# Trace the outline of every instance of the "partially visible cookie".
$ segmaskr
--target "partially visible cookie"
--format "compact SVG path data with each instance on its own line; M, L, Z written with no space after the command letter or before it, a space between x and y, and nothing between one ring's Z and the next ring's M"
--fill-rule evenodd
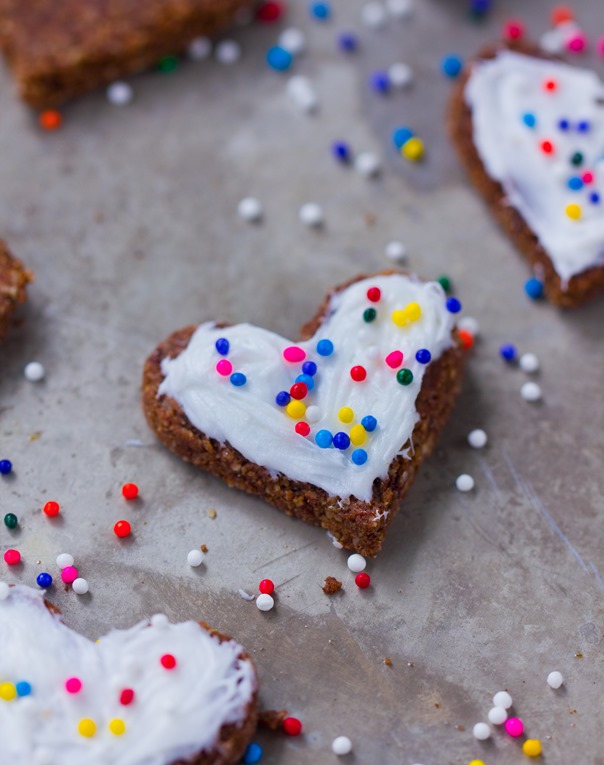
M33 280L33 273L25 268L21 262L12 256L5 243L0 240L0 342L8 331L12 317L19 305L26 301L26 288L28 283Z
M456 87L450 104L449 127L454 144L474 184L505 231L530 264L551 302L562 307L575 307L604 291L604 85L594 72L569 65L524 42L511 42L489 46L469 62Z
M142 71L156 64L163 56L180 52L196 37L217 35L231 24L239 10L253 7L253 0L0 0L0 45L16 79L20 97L36 109L54 106L131 74Z
M302 341L294 343L266 330L246 324L227 326L211 322L177 331L160 344L146 362L143 378L143 407L150 426L164 444L182 458L224 480L227 484L261 497L286 513L326 529L344 546L365 555L375 555L422 461L433 450L462 384L463 357L454 328L454 313L461 305L454 299L447 299L440 285L391 272L356 279L331 291L313 320L302 329Z
M2 700L0 710L0 763L71 765L120 763L126 765L232 765L240 760L257 727L257 678L255 668L245 649L232 639L195 621L173 624L160 614L127 630L113 630L95 643L65 626L57 608L44 599L42 593L22 585L8 588L2 583L0 593L0 675L2 679Z

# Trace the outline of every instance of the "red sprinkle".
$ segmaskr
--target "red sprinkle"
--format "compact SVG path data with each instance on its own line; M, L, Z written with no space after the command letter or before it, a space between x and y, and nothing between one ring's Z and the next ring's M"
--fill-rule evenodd
M160 658L160 662L163 667L168 670L173 670L176 666L176 661L175 657L171 654L165 654Z
M301 421L296 423L295 428L295 432L303 437L307 437L310 433L311 428L309 424L305 422Z
M60 511L60 505L54 501L50 501L45 504L43 508L43 512L49 517L54 517L58 515Z
M351 368L350 373L351 378L356 382L360 382L365 380L367 375L365 368L362 366L358 365Z
M283 720L282 726L285 733L290 736L297 736L301 734L302 730L302 724L300 720L296 718L292 717L288 717Z
M307 396L308 392L308 388L306 384L302 382L299 382L292 385L290 389L290 393L291 397L298 400L302 400Z
M257 19L262 22L267 23L275 22L282 16L284 9L281 3L272 1L268 1L262 3L258 8L256 14Z
M543 86L546 91L551 92L555 91L557 89L558 85L557 81L553 79L548 79L544 81Z
M464 349L469 350L474 344L474 337L469 331L465 330L458 330L458 333L461 344Z
M271 595L274 591L275 587L273 582L269 579L263 579L259 584L259 591L263 594L267 594Z
M381 298L381 290L377 287L370 287L367 292L367 297L369 301L374 302L378 302Z
M122 494L126 500L131 500L136 499L139 493L139 490L137 485L133 483L127 483L122 486Z
M548 154L552 154L554 150L554 147L552 142L548 140L544 140L540 142L540 147L543 152L544 153Z
M503 35L504 39L509 40L517 40L521 39L524 35L524 25L519 20L515 19L509 19L504 25L503 31Z
M131 526L129 522L125 520L119 520L114 526L114 532L119 538L124 538L130 535L131 531Z
M371 583L370 575L365 572L360 572L362 573L357 574L355 578L355 584L361 589L365 589L369 587Z
M7 565L16 565L20 563L21 559L21 555L19 551L12 549L7 549L4 554L4 559Z
M133 702L135 694L132 689L127 688L121 692L119 701L121 705L128 706Z

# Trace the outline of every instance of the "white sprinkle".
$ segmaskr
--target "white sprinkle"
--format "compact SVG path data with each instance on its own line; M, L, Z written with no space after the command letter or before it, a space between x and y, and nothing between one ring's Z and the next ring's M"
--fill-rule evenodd
M488 439L487 435L485 431L481 429L475 429L468 434L468 442L470 446L476 449L480 449L486 446Z
M302 54L306 48L306 37L303 31L296 28L291 27L283 30L279 37L279 45L295 56Z
M457 321L457 325L458 329L463 330L468 332L475 338L479 335L480 329L478 321L474 317L468 316L464 316Z
M473 736L478 740L487 740L491 734L491 730L487 723L479 722L473 726Z
M78 578L73 581L72 586L74 592L79 595L83 595L89 592L89 585L87 581L83 578Z
M547 679L547 684L553 689L559 689L564 681L563 675L558 671L553 671L548 674Z
M366 561L364 557L356 553L349 556L347 562L348 567L351 572L357 573L362 572L366 567Z
M10 588L9 589L9 585L5 582L0 582L0 601L4 600L8 597Z
M132 102L134 94L133 88L127 82L117 81L108 86L106 93L107 100L113 105L118 106L122 106L127 105Z
M401 62L397 62L388 67L388 75L391 85L395 88L403 90L410 86L413 81L413 72L410 66Z
M397 240L393 240L387 244L384 251L387 258L393 261L404 261L407 257L407 250L404 244Z
M187 49L188 57L192 60L198 61L207 59L210 55L212 50L212 44L210 39L206 37L199 37L192 40Z
M349 754L352 750L352 742L348 737L344 736L339 736L333 740L332 745L332 750L335 755L341 756Z
M364 24L369 27L376 29L383 28L385 25L387 20L386 11L383 5L378 2L370 2L362 7L361 17Z
M27 380L31 382L38 382L44 379L45 375L45 369L41 362L33 361L28 363L25 367L24 371L24 375Z
M237 591L241 598L247 601L253 601L255 596L251 594L242 589L238 589L238 591Z
M202 563L204 559L203 553L198 549L192 549L187 555L187 562L189 566L194 567L199 567Z
M336 549L343 549L343 545L339 542L331 532L327 531L327 535Z
M72 555L65 553L57 555L56 562L57 565L61 570L74 564L74 559Z
M305 414L306 418L309 423L314 423L320 420L322 415L319 407L315 405L310 405L306 410Z
M361 152L356 157L354 162L355 170L364 177L369 178L377 176L381 170L381 163L379 157L375 154L371 152Z
M241 218L249 222L257 222L263 217L263 210L261 202L257 199L252 197L247 197L240 200L238 204L238 213Z
M471 475L465 474L460 474L456 480L456 487L459 491L464 492L468 492L473 489L475 484L474 480Z
M289 79L286 86L287 92L292 101L304 111L308 113L314 112L318 107L318 99L314 88L310 80L306 77L297 74Z
M537 383L531 382L525 382L521 388L521 395L524 400L530 402L538 402L542 397L542 392L541 388Z
M413 13L413 4L412 0L386 0L386 6L389 13L395 18L404 19L408 18Z
M262 611L267 611L271 610L274 606L274 600L272 596L268 594L264 593L259 595L256 599L256 604L258 609Z
M301 222L310 227L318 227L322 225L324 220L323 210L318 204L310 202L302 206L299 211L299 218Z
M539 361L537 356L533 353L523 353L519 360L520 369L524 372L528 374L536 373L539 369Z
M492 701L494 706L501 707L505 709L509 709L513 704L513 700L510 694L506 691L498 691L494 696Z
M546 31L540 38L540 47L547 52L551 54L561 53L564 49L564 36L560 31L559 27L555 27L557 28Z
M234 40L224 40L217 44L215 51L215 58L220 64L230 65L238 62L241 57L242 53L240 44Z
M168 618L165 614L159 613L152 616L150 622L153 627L161 629L165 629L169 626L169 622Z
M506 709L501 706L495 706L489 711L488 716L489 722L495 725L499 725L503 724L506 720L508 716Z

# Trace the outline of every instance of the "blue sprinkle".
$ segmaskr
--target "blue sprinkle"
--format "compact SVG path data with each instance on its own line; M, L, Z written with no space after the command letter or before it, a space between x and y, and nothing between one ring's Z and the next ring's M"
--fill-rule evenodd
M219 354L225 356L229 353L230 345L229 341L225 338L218 338L215 343L215 347Z
M568 180L567 184L569 189L577 191L582 189L584 184L581 178L577 176L573 176Z
M350 439L348 435L344 432L337 432L333 437L333 443L334 447L342 451L348 449L350 445Z
M410 128L404 126L395 129L392 135L392 139L394 144L397 149L401 149L404 144L411 138L415 135Z
M39 587L46 589L50 587L53 581L52 577L49 573L43 572L37 576L36 581Z
M429 350L425 349L419 349L416 354L416 359L419 363L424 364L428 364L431 360L431 354Z
M503 359L509 362L515 361L517 355L517 351L515 346L511 344L505 344L500 347L500 354Z
M377 92L384 94L388 93L390 89L390 79L386 71L379 70L375 72L371 75L370 82L372 88Z
M316 350L318 354L325 357L333 354L334 348L332 341L326 339L322 339L317 343Z
M368 458L367 451L361 448L353 450L351 457L353 463L357 465L362 465L366 463Z
M230 381L234 386L239 387L245 385L247 381L245 374L238 372L234 372L230 377Z
M577 125L577 130L584 133L589 132L591 128L591 126L590 122L586 120L581 120Z
M302 367L302 371L305 375L314 376L317 371L317 366L315 362L311 361L305 361Z
M286 391L280 391L276 396L276 401L277 405L283 407L287 406L290 402L291 398L290 394Z
M562 131L566 131L570 128L570 124L569 120L565 119L560 119L558 123L558 128Z
M593 204L599 204L600 200L600 194L596 192L592 192L589 197L590 202Z
M255 742L251 742L247 747L243 756L243 760L242 760L245 765L254 765L259 762L262 758L263 754L263 750L261 746Z
M7 475L11 473L12 469L12 462L7 459L2 459L0 462L0 475Z
M314 380L311 375L305 374L301 374L296 377L295 380L296 383L304 383L307 387L309 392L313 389L315 384Z
M370 415L366 415L368 416L363 417L360 424L364 427L367 432L372 432L376 429L377 425L377 419Z
M350 148L348 144L342 141L337 141L332 144L332 153L335 158L339 161L343 163L348 163L351 158L351 152Z
M332 445L333 439L331 432L325 429L321 429L316 433L315 437L315 441L320 448L328 448Z
M18 681L15 686L17 694L20 697L29 696L32 691L32 687L30 683L26 681Z
M457 54L447 54L441 61L441 71L447 76L451 78L456 78L461 72L463 64L462 60Z
M344 32L339 35L338 40L338 45L341 50L348 53L356 51L358 47L358 40L357 36L353 33L349 32Z
M543 285L541 281L534 277L532 277L525 282L524 288L526 293L531 299L536 300L540 299L543 295Z
M326 2L313 2L310 6L310 12L313 17L319 20L325 20L329 18L331 14L331 9L330 5Z
M267 51L266 58L267 64L273 69L277 71L285 71L289 69L293 62L293 55L287 50L280 46L273 46Z
M457 298L453 297L449 297L446 302L446 307L449 312L455 314L460 312L462 308L462 304Z
M535 127L537 122L536 118L534 114L529 112L530 113L525 113L523 116L523 121L526 126L530 128L534 128Z
M471 0L470 5L470 13L479 16L484 16L490 11L491 7L491 0Z

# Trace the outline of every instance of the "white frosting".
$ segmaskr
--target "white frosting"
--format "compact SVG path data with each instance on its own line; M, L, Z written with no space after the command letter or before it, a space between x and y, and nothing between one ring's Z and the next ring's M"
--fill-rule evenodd
M472 110L474 144L489 175L502 184L510 204L519 211L546 251L563 282L593 266L604 263L604 104L597 102L604 97L604 85L592 71L508 51L500 51L495 58L478 62L474 65L465 90L466 101ZM570 176L580 176L586 169L594 174L594 182L575 192L567 187ZM581 220L573 220L565 214L566 205L577 203L583 208ZM570 157L579 150L585 157L580 168L570 164ZM542 140L550 140L554 145L554 152L548 155L539 148ZM533 129L524 124L523 115L527 113L535 114L536 124ZM588 132L579 132L575 127L581 120L588 120L591 126ZM557 81L557 90L549 92L544 87L544 82L550 79ZM594 191L600 194L601 202L597 205L589 201L589 194ZM557 125L562 118L570 121L570 130L563 131Z
M418 349L429 349L433 360L452 344L453 317L446 309L444 292L438 283L426 283L398 274L376 276L356 283L332 296L327 316L311 341L296 343L318 367L314 388L304 401L311 409L311 435L303 438L294 431L295 421L274 401L278 391L289 391L303 363L290 364L283 360L283 350L293 343L274 333L245 323L220 329L213 323L202 324L195 332L185 350L174 360L165 359L161 367L165 376L158 392L175 398L192 424L221 443L227 442L251 461L275 473L320 487L333 496L371 501L373 480L386 477L390 465L409 440L418 418L415 403L426 367L415 360ZM319 429L348 433L353 425L369 414L377 419L378 427L362 446L369 458L362 467L350 461L355 445L344 452L334 448L322 449L313 440ZM223 336L231 343L228 358L236 371L245 373L248 382L237 388L214 370L220 357L215 348L215 341ZM413 372L414 381L405 387L396 380L396 370L387 366L384 359L394 349L404 352L404 366ZM396 326L391 319L392 311L404 308L413 301L423 309L421 319L405 327ZM335 349L332 356L322 357L315 351L319 339L331 339ZM365 382L353 382L349 369L360 364L368 370ZM353 408L354 420L349 424L338 422L337 413L344 406ZM378 304L368 301L367 289L377 285L383 294ZM362 312L371 306L377 310L377 320L366 324Z
M213 747L223 724L242 721L257 684L251 662L237 660L242 648L234 641L220 643L195 622L154 627L145 621L128 630L111 632L96 644L68 628L44 606L43 594L18 584L0 604L0 683L26 681L32 685L31 695L0 702L0 763L19 765L145 765L167 765ZM89 739L78 734L78 722L85 717L94 720L98 730ZM122 719L127 727L124 735L112 735L107 725L112 718ZM78 694L70 694L64 689L67 678L78 677L84 686ZM160 665L160 657L168 652L177 659L176 669L168 670ZM121 689L134 689L135 699L128 707L119 703Z

